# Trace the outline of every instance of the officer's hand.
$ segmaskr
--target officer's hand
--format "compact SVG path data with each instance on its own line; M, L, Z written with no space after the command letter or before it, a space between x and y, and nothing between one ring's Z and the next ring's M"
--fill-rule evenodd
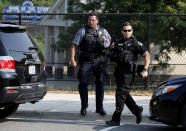
M77 66L77 62L75 60L71 60L71 62L70 63L72 67L76 67Z
M115 47L115 43L114 42L111 44L111 48L114 48Z
M109 47L110 44L110 40L106 37L105 36L105 41L108 45Z
M146 71L142 71L140 74L142 78L146 78L148 76L148 72Z

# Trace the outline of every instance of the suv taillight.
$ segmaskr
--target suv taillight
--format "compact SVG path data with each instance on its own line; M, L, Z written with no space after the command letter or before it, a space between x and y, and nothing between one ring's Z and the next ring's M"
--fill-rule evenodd
M0 56L0 71L7 72L15 72L15 62L13 58L14 57L8 56Z

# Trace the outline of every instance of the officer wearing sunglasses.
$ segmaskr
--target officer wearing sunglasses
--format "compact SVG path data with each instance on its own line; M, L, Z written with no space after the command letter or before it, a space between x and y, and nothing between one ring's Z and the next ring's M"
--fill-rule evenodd
M119 126L120 124L120 119L124 106L125 103L127 106L136 117L136 123L139 124L142 120L142 115L143 107L136 104L134 100L129 93L131 89L131 84L134 77L136 71L135 68L136 64L135 64L138 58L138 54L144 57L144 67L140 74L142 78L144 78L148 76L148 69L150 62L150 57L149 53L147 49L142 43L138 41L132 36L133 30L132 26L129 22L125 22L122 27L122 28L121 32L123 37L114 45L112 45L113 48L111 52L110 60L116 62L117 64L114 75L115 75L117 86L115 98L116 98L116 107L115 111L112 116L112 118L110 121L106 121L106 124L110 126Z

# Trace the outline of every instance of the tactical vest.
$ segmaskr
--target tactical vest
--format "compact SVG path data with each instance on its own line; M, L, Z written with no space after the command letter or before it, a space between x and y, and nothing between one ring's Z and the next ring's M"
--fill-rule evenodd
M98 30L92 30L89 26L85 26L85 34L80 43L80 51L87 54L88 55L93 55L91 54L99 55L101 54L103 49L104 49L104 29L99 27L98 26Z
M124 42L120 41L120 42L116 44L115 49L114 48L112 55L111 53L111 57L110 60L118 63L119 64L131 64L137 61L138 57L137 53L134 52L136 40L132 38L133 39L128 40Z

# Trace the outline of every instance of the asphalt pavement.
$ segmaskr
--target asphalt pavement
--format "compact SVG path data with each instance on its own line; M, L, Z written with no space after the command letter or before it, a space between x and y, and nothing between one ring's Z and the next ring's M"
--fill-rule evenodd
M56 115L57 116L61 114L62 113L69 114L73 115L72 114L79 116L79 114L81 107L80 98L79 94L72 94L54 93L47 93L45 97L41 100L38 102L34 104L29 103L23 104L20 105L16 113L17 114L29 114L35 116L33 115L43 114L50 116ZM150 115L149 112L149 102L151 97L149 96L132 96L138 105L143 106L143 116L147 117ZM105 95L104 98L104 108L106 111L108 116L111 116L113 113L115 109L115 96L113 95ZM90 116L90 114L96 114L95 111L96 110L95 105L95 95L93 94L89 94L89 100L88 98L89 104L89 105L87 109L87 116ZM123 116L133 116L129 109L125 105L124 110L122 113Z

